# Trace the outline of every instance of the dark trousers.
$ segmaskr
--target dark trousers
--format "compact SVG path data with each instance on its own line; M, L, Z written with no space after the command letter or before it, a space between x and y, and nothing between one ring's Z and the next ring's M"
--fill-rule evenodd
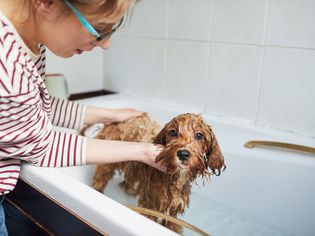
M3 202L3 206L5 213L5 217L6 225L9 236L32 236L36 235L41 236L45 236L48 234L40 228L23 213L23 210L20 209L13 204L7 199L6 198Z
M3 207L3 202L5 198L5 195L1 195L0 198L0 236L7 236L8 234L5 222L6 221L5 219L5 215Z

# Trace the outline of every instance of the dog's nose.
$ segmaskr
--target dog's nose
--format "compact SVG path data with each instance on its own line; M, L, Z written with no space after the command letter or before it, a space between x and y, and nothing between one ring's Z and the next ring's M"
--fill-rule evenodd
M177 155L179 159L179 160L184 161L188 160L189 156L190 156L190 152L188 150L184 149L185 150L181 150L177 151Z

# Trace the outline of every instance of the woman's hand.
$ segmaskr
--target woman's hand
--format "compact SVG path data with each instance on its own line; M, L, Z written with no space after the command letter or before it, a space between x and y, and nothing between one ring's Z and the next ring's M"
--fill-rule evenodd
M94 123L99 123L99 122L107 124L115 122L122 122L129 119L140 116L144 114L144 112L131 108L112 109L97 107L88 106L86 110L85 120L84 123L88 125L90 125Z
M108 116L109 122L122 122L129 119L143 115L144 113L145 112L141 111L131 108L123 108L119 109L111 109L107 112Z
M167 169L165 165L164 165L160 162L155 162L156 158L159 154L162 151L163 147L162 145L149 144L148 147L148 152L146 156L145 155L143 160L141 160L141 161L147 164L160 170L161 171L166 173Z

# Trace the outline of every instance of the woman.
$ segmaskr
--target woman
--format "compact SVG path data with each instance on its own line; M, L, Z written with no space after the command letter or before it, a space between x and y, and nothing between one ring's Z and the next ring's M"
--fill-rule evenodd
M21 160L27 161L37 166L55 167L116 162L132 160L141 161L160 169L165 169L154 161L161 148L152 144L116 141L109 141L90 139L77 135L53 131L51 125L55 125L79 130L83 124L91 124L97 122L102 122L106 123L120 121L141 115L143 112L132 109L106 109L86 106L71 102L51 98L48 94L44 83L45 73L45 51L46 47L58 56L66 58L99 47L106 49L109 47L110 37L116 30L128 10L135 1L133 0L13 0L0 0L0 194L2 203L4 195L14 190L19 174ZM4 215L2 205L0 205L0 222L4 223ZM2 225L0 235L6 235L6 228Z

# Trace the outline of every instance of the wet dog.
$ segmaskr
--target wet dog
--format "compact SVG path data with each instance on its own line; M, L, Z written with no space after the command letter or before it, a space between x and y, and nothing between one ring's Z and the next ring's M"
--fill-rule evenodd
M117 170L124 174L124 181L122 185L127 193L137 196L139 206L151 209L175 217L179 214L183 214L185 209L189 204L189 199L191 192L191 183L198 177L209 177L214 174L219 176L221 171L225 169L224 159L219 147L217 140L210 126L206 124L201 115L186 113L176 117L166 124L163 129L160 129L158 124L150 119L147 115L131 119L125 122L108 125L98 134L97 138L104 139L128 141L151 142L165 146L162 151L157 157L156 161L162 161L168 169L166 174L148 165L138 162L130 162L99 165L97 166L93 181L93 185L96 190L102 192L109 181ZM181 232L181 227L166 221L162 221L161 224L177 232ZM154 217L149 217L157 222L159 220Z

